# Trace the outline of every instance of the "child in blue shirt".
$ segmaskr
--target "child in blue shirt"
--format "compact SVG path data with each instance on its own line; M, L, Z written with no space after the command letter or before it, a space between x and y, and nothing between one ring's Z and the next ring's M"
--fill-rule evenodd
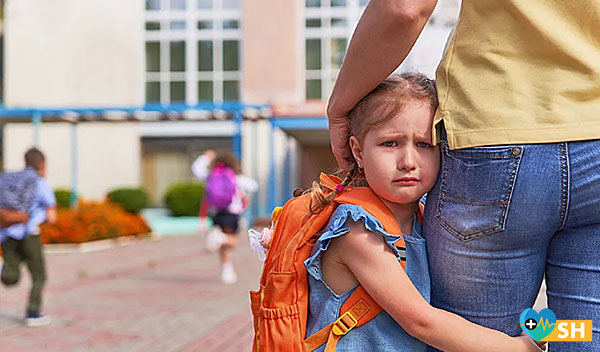
M14 224L0 229L0 239L4 263L1 274L1 282L7 286L15 285L20 280L20 264L24 261L32 276L32 282L25 319L26 326L39 326L48 324L50 320L48 316L41 315L42 293L46 278L45 261L41 243L39 225L45 222L52 223L56 222L56 201L53 191L44 178L46 174L46 163L44 154L35 147L26 151L25 158L26 168L31 168L37 172L39 176L36 182L34 198L32 203L27 212L27 219L23 222Z

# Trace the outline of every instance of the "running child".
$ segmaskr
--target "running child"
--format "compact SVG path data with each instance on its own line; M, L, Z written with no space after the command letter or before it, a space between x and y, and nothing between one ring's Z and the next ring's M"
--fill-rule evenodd
M27 215L20 221L5 221L10 225L0 229L0 242L4 258L4 263L2 267L0 281L7 286L14 286L19 282L21 275L21 264L25 263L30 273L32 282L24 321L27 326L42 326L50 323L50 317L41 313L43 289L46 281L46 269L44 253L42 247L39 225L45 222L53 224L56 220L56 201L53 191L44 178L46 174L46 159L43 153L37 148L31 148L24 155L26 169L20 172L13 173L13 177L32 178L32 192L30 204L24 204L15 208L23 208ZM3 195L10 194L10 190L2 190ZM8 209L2 209L2 212L15 211ZM28 193L25 189L20 193ZM25 195L20 194L18 198Z
M207 246L218 249L221 268L221 281L226 284L233 284L238 280L230 253L237 247L238 241L239 216L248 208L250 194L258 190L258 183L251 178L241 174L238 160L230 153L216 153L211 150L206 150L204 154L198 157L192 165L192 170L198 179L205 182L205 202L213 224L213 229L207 233Z

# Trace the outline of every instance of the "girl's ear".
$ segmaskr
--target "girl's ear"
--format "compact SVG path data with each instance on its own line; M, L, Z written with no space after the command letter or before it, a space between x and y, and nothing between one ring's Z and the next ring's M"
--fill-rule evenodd
M350 148L358 167L361 168L363 167L362 150L360 144L358 140L355 136L351 136L349 140L349 142Z

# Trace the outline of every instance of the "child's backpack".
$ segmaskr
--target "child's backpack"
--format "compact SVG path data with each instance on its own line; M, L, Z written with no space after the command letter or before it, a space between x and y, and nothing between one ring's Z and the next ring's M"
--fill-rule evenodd
M218 210L224 210L230 205L236 192L236 176L234 171L230 168L221 164L217 164L210 173L207 179L205 190L207 202L209 206L217 209Z
M23 169L25 170L10 172L4 172L0 177L0 208L11 209L28 212L33 202L35 193L36 186L39 175L34 169L30 168Z
M305 338L306 333L309 292L307 274L304 262L309 257L322 229L328 222L332 214L339 204L348 204L359 205L379 220L387 232L394 235L403 236L393 216L385 204L367 187L347 187L335 197L333 202L316 215L309 212L310 194L305 194L289 200L274 220L272 239L263 268L259 290L250 292L251 308L254 320L254 331L253 352L269 352L274 351L305 352L312 351L327 343L325 352L334 352L339 339L354 328L365 324L379 314L381 308L366 292L362 286L358 287L341 307L338 319L308 338ZM321 185L330 190L335 189L341 179L321 173ZM395 244L401 249L405 249L404 240L402 236ZM402 260L401 265L405 267L406 263Z

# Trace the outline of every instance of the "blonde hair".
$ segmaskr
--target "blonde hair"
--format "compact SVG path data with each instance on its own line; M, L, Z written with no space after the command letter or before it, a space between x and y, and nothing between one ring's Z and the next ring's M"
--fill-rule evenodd
M432 109L436 109L438 105L437 91L435 81L420 73L404 73L400 74L392 74L358 102L348 115L348 122L349 130L348 141L352 135L362 142L368 131L386 121L408 105L417 103L430 105ZM315 214L320 212L333 201L333 198L340 192L337 188L327 193L319 183L315 181L310 189L305 192L311 192L310 207L311 213ZM342 179L341 188L348 186L368 186L365 179L361 177L362 173L355 161L352 171L345 174L339 173Z

